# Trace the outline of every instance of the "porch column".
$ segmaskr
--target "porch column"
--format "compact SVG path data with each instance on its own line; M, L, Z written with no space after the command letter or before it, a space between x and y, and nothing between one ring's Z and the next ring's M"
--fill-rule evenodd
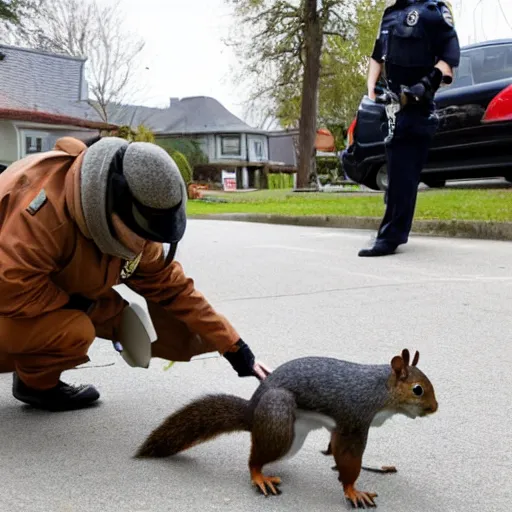
M249 187L249 175L247 167L243 167L242 170L242 185L243 189L248 189Z

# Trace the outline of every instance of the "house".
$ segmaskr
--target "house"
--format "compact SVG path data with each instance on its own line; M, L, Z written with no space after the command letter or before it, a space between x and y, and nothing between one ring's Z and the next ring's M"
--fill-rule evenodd
M272 161L282 162L283 165L290 167L296 168L298 164L298 157L296 148L298 141L299 133L299 129L290 129L288 130L268 131L269 143L269 154Z
M5 166L20 158L32 153L51 150L58 138L69 135L84 140L96 135L101 130L115 129L115 125L104 123L96 111L88 102L88 87L84 74L85 59L71 57L0 44L0 164Z
M133 105L110 105L107 109L108 124L104 122L88 98L88 85L84 74L86 59L0 44L0 166L4 167L16 160L32 153L51 150L58 138L68 135L84 140L92 137L101 131L115 131L121 124L135 129L142 124L150 128L161 145L172 139L195 140L206 157L206 163L194 165L194 180L222 183L224 174L233 174L237 188L265 188L268 173L296 173L296 164L293 136L286 132L269 132L252 127L230 112L214 98L202 96L180 98L171 98L168 108L155 108Z
M222 171L233 171L236 176L237 188L257 188L264 185L264 178L267 172L296 172L295 160L291 158L274 160L272 149L273 145L270 141L274 134L250 126L230 112L214 98L203 96L196 97L171 98L168 108L154 108L132 105L111 105L108 118L115 124L130 126L134 129L138 126L143 125L151 129L155 135L157 142L162 143L170 139L184 139L196 141L209 161L205 164L196 165L194 169L194 178L198 181L221 181ZM292 138L287 138L282 143L292 145Z

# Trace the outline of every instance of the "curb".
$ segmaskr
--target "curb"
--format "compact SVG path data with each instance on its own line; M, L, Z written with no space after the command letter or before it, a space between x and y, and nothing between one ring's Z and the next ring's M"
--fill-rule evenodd
M189 219L208 220L216 220L301 226L370 230L377 230L381 222L382 218L370 217L320 216L292 216L269 214L201 214L196 215L189 215ZM506 241L512 241L512 222L476 221L469 221L453 220L449 221L431 220L418 220L413 222L412 233L432 236Z

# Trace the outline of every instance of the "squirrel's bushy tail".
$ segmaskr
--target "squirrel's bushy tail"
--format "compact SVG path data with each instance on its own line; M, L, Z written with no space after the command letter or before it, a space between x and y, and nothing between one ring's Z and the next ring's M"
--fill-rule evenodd
M193 446L207 441L221 434L239 431L250 431L250 425L247 417L248 401L237 396L218 394L204 397L185 406L170 416L158 427L152 432L136 453L136 457L166 457L176 454Z

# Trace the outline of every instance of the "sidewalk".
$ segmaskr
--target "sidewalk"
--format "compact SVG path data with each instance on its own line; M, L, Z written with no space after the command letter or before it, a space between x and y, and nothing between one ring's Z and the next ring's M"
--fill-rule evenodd
M220 214L190 215L189 218L196 219L218 220L304 226L336 228L377 230L382 218L370 217L326 216L290 216L270 214L237 214ZM436 220L418 220L413 223L412 233L433 236L494 240L512 241L512 222L461 221L455 220L450 221Z

